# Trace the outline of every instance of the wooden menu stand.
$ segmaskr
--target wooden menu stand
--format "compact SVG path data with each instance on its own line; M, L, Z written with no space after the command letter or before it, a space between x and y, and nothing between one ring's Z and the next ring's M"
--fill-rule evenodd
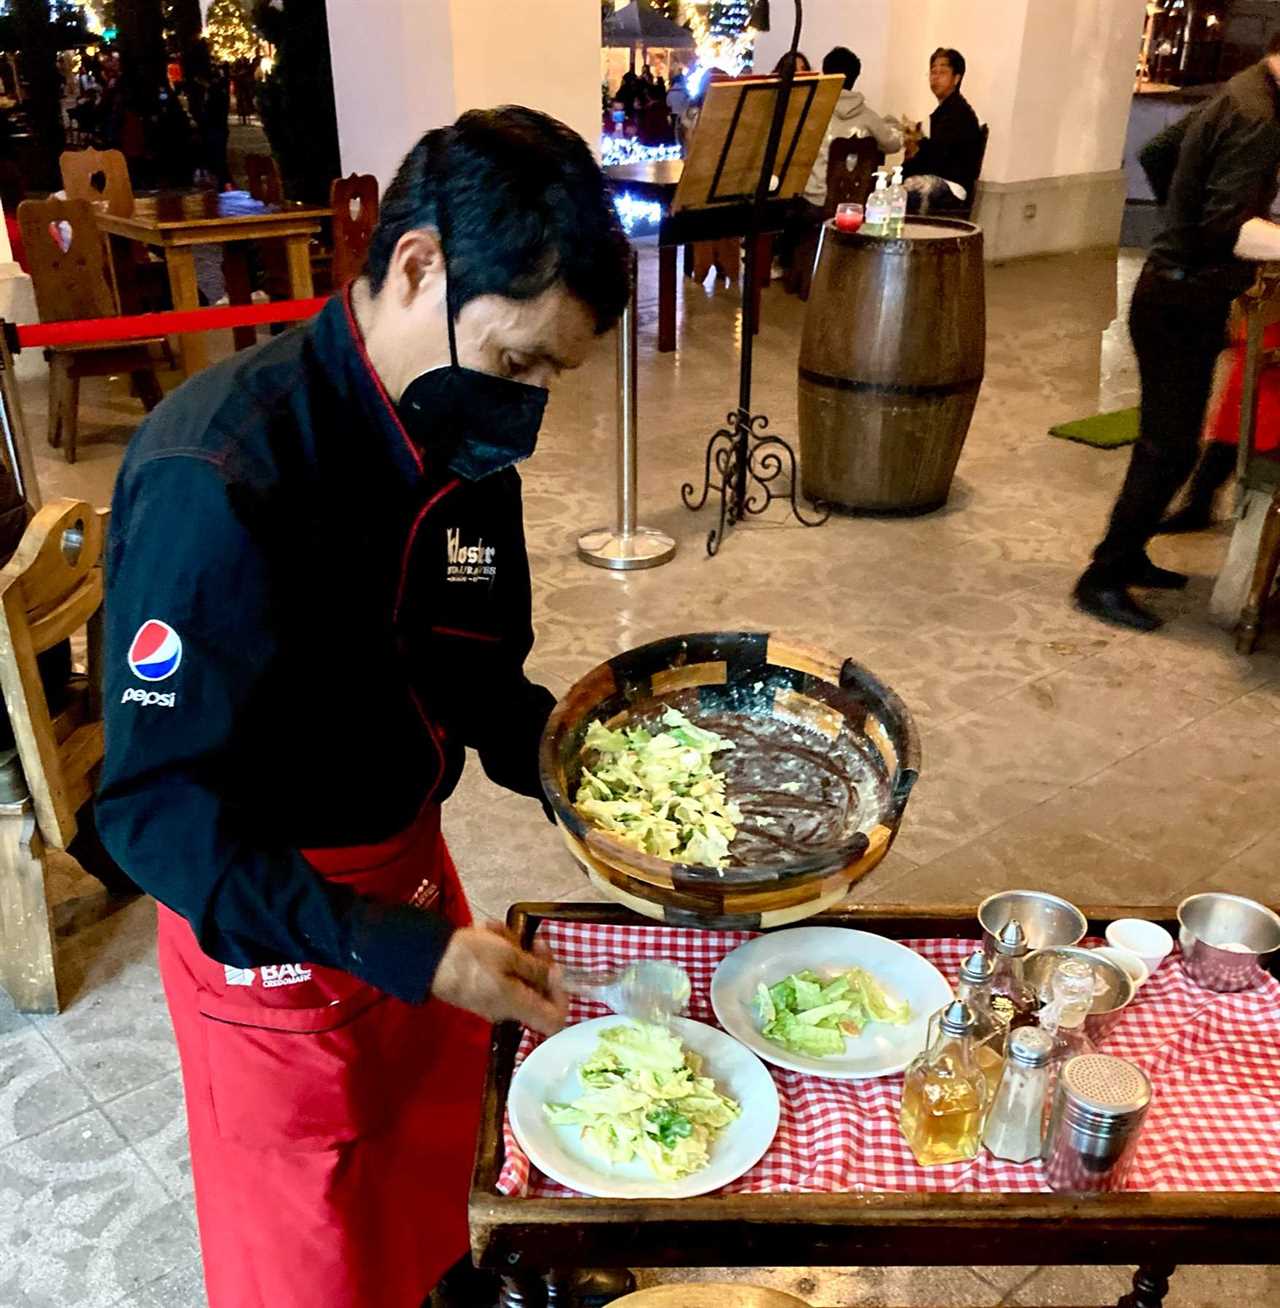
M748 515L762 514L774 499L785 498L803 526L820 526L830 514L807 516L797 499L797 463L794 449L784 438L769 432L767 415L753 413L751 399L754 338L759 314L758 284L767 270L759 267L759 236L781 231L811 172L844 82L838 75L795 77L793 57L780 77L749 78L710 85L670 213L659 230L660 247L741 235L748 251L743 284L743 324L738 405L707 443L702 490L687 482L681 489L685 507L699 511L714 491L720 497L718 523L707 535L707 553L715 556L728 529ZM800 4L791 49L794 57L800 31Z

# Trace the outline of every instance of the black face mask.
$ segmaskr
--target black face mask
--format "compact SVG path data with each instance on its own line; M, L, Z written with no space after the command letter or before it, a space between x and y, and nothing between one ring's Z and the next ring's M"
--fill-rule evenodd
M549 390L461 366L458 362L452 294L445 295L451 364L422 374L407 385L398 406L404 426L429 454L445 460L449 469L463 479L472 482L528 459L534 451L549 395Z

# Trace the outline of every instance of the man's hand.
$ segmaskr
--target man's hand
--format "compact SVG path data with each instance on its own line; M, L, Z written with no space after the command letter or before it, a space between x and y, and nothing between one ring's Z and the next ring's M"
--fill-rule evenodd
M531 953L522 949L512 935L499 925L490 925L483 928L462 928L453 933L435 976L432 996L492 1021L516 1020L547 1036L563 1028L569 1002L553 960L544 946Z

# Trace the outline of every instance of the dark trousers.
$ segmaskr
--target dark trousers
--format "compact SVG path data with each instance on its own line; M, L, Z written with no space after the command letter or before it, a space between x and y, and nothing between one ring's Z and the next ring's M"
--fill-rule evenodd
M1148 264L1137 283L1130 310L1129 327L1138 362L1141 385L1140 432L1120 495L1113 510L1107 534L1095 552L1095 566L1120 578L1139 560L1175 495L1196 466L1216 358L1224 347L1230 301L1156 271Z

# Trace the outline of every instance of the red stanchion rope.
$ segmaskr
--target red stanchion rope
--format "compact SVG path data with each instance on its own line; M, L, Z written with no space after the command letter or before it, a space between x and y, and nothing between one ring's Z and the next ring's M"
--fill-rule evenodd
M134 341L159 336L186 334L307 319L317 314L327 301L328 297L170 311L93 319L15 325L18 348L41 348Z

